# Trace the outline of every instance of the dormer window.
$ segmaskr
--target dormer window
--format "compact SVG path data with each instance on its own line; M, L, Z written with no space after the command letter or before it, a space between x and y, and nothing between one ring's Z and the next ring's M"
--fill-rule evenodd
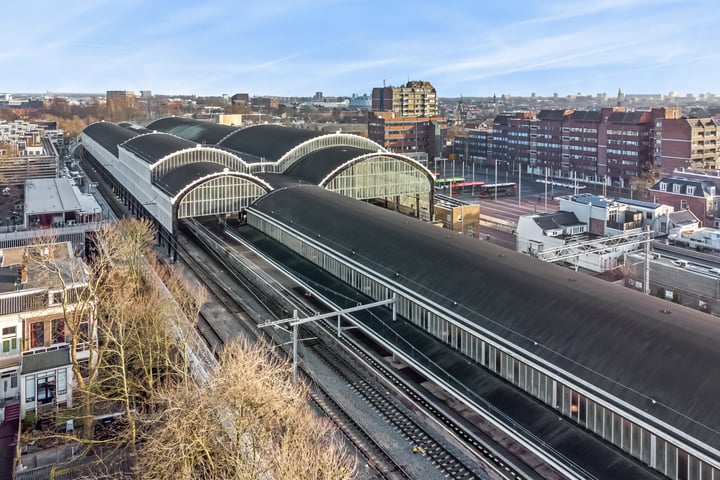
M660 191L667 191L668 184L665 182L661 182L660 185Z
M680 193L681 191L681 185L679 184L673 184L673 193Z
M686 190L687 195L694 195L695 190L695 186L688 186L687 185Z

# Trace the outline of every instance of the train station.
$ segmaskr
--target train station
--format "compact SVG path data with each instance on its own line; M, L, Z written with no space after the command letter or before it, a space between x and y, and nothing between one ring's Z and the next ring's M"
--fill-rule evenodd
M361 200L372 202L423 220L431 220L433 198L433 175L427 168L405 156L388 152L378 144L360 136L341 133L328 134L272 125L259 125L242 129L188 119L169 118L155 121L146 128L128 124L121 125L107 122L93 123L83 131L81 156L103 175L115 194L121 197L135 215L154 219L161 239L173 250L180 219L200 216L239 217L255 199L273 190L299 184L312 184Z
M720 336L720 326L707 314L612 285L597 279L419 221L429 220L433 199L433 174L413 160L385 152L365 139L349 135L284 132L283 127L257 126L235 131L168 118L146 130L101 122L87 127L83 135L84 159L101 171L135 215L154 218L170 249L182 218L242 214L247 222L233 230L246 244L281 265L311 293L337 308L396 297L397 321L393 323L390 310L354 315L353 325L425 378L435 381L450 397L482 415L570 478L625 478L720 479L720 386L715 380L720 373L716 341ZM369 203L382 203L390 209L381 209Z

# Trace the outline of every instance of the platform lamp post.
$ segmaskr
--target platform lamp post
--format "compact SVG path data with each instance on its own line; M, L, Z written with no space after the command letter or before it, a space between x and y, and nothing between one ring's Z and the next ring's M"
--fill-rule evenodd
M494 197L494 201L497 201L497 193L498 173L498 162L496 158L495 160L494 159L495 163L494 184L494 190L495 188Z

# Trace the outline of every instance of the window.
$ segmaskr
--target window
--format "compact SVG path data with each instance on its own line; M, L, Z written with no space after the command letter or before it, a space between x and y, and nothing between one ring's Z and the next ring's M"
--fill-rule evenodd
M667 191L667 186L669 185L665 182L661 182L659 186L660 187L660 191Z
M681 189L681 185L677 184L673 184L673 193L680 193Z
M25 397L26 402L35 402L35 376L31 375L26 377L25 388L25 393L26 399Z
M67 372L66 368L61 370L58 370L57 375L57 394L60 395L67 393Z
M17 349L17 341L16 326L6 327L2 329L2 352L7 353Z
M44 334L44 323L42 322L31 323L31 346L32 348L44 346L45 345Z
M683 200L685 199L681 200L680 205L681 210L686 210L688 208L688 204L687 200Z
M61 318L52 320L52 344L61 343L65 343L65 334L64 319Z
M689 195L694 195L695 191L695 186L687 186L686 189L686 193Z

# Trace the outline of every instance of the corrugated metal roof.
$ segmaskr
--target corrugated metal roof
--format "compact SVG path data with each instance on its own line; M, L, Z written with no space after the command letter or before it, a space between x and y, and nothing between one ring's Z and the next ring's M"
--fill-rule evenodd
M178 167L168 172L153 183L171 197L175 196L182 189L194 181L211 174L221 172L226 168L223 165L212 162L194 162L194 163Z
M711 445L720 445L720 409L714 399L720 398L720 349L720 324L707 314L636 292L483 242L437 228L399 214L318 188L309 186L277 190L259 199L250 209L264 212L300 231L368 268L443 307L459 313L475 324L622 400Z
M183 150L198 147L197 143L165 133L151 133L132 138L123 144L123 147L134 153L149 164L153 164L170 154Z
M147 129L154 131L169 133L193 142L201 144L216 144L223 138L237 130L239 128L219 124L182 117L167 117L155 121L147 125Z
M26 181L25 214L38 214L68 212L77 212L82 211L82 207L73 190L71 181L66 178L56 178L52 179L32 179Z
M243 154L248 154L258 158L263 158L269 162L275 162L296 146L312 138L324 135L320 132L277 125L256 125L237 130L217 144Z
M82 133L87 135L98 143L106 150L114 154L117 159L118 156L118 145L138 135L138 133L122 127L116 124L108 122L98 122L87 126Z

